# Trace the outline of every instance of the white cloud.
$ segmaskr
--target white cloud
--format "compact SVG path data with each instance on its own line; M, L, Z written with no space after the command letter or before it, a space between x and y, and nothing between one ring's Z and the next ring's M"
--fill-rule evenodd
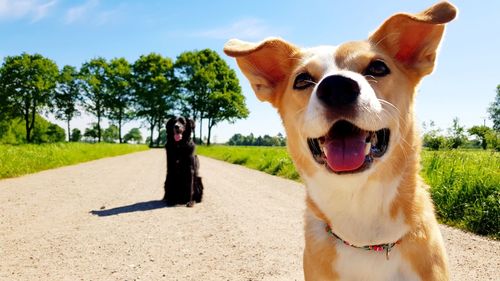
M221 27L198 32L193 35L197 36L210 38L217 39L221 39L236 38L247 40L252 40L261 39L265 37L272 36L283 36L284 31L278 32L273 28L269 27L263 20L254 18L249 18L247 19L243 19L225 27Z
M47 16L51 8L55 7L57 0L53 0L49 1L45 0L0 0L0 20L6 19L8 20L13 19L17 19L27 17L31 17L32 22L35 22Z
M94 9L99 5L99 0L87 0L86 2L81 5L72 7L66 13L65 18L65 22L68 24L74 23L80 21L85 20L88 15Z

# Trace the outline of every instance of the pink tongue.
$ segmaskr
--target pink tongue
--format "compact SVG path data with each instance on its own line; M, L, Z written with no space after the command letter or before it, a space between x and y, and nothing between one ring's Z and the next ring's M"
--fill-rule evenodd
M174 138L176 142L181 140L182 138L182 134L174 134Z
M336 172L353 171L359 168L363 165L365 158L365 148L366 144L365 142L366 136L362 135L345 137L346 138L335 139L331 139L327 141L325 145L327 157L327 162L329 166L332 170Z

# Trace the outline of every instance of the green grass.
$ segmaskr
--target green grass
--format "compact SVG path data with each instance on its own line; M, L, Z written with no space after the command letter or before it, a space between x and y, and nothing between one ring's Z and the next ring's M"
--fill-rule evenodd
M44 170L79 163L111 156L115 156L149 149L144 145L116 144L107 144L103 143L99 144L77 143L54 143L52 144L45 144L37 145L33 144L17 145L0 145L0 179L19 176Z
M476 233L500 239L500 152L472 150L454 150L452 151L422 151L422 176L431 187L430 191L436 206L437 215L441 222ZM255 169L290 179L299 180L299 177L287 152L285 147L249 147L227 146L197 146L197 152L202 155Z
M431 186L431 194L436 206L436 211L441 221L447 224L455 226L483 235L489 235L495 238L500 238L500 152L482 151L473 150L469 151L453 150L451 151L423 151L422 156L422 164L423 168L421 173L426 182Z
M213 158L244 166L271 174L294 180L299 180L299 176L294 167L292 161L287 152L286 148L280 147L231 146L221 146L217 145L208 147L204 146L197 146L197 153Z

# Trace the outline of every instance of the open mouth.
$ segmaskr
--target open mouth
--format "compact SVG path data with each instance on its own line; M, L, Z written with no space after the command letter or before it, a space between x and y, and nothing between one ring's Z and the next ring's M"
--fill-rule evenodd
M174 139L177 143L178 142L181 140L182 140L183 132L184 132L184 128L177 125L176 126L174 129Z
M329 171L339 174L354 173L361 172L369 168L373 162L374 158L379 158L383 156L387 150L390 137L390 130L386 128L376 131L366 131L345 120L335 122L326 135L318 138L308 138L307 141L313 157L317 163L326 166Z

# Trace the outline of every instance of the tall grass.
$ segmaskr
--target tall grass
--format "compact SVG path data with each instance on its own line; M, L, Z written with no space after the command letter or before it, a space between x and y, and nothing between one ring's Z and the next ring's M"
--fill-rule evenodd
M114 144L107 144L103 143L99 144L75 143L53 143L37 145L32 144L18 145L0 145L0 179L18 176L39 171L88 161L98 159L105 157L115 156L149 149L144 145Z
M431 187L430 192L436 206L437 215L441 222L480 234L500 238L500 152L474 150L468 151L422 151L422 176ZM237 164L298 181L299 177L285 148L281 147L248 147L226 146L214 146L208 147L198 146L197 150L199 154Z
M275 175L294 180L298 180L299 176L294 167L285 147L271 147L241 146L212 146L208 147L204 146L197 146L197 152L202 155L229 162L234 164L243 165L250 168L265 172L272 175Z
M441 221L476 233L500 238L500 153L489 151L424 151L422 158L423 169L421 173L425 180L431 187L430 191L436 206L436 211Z

